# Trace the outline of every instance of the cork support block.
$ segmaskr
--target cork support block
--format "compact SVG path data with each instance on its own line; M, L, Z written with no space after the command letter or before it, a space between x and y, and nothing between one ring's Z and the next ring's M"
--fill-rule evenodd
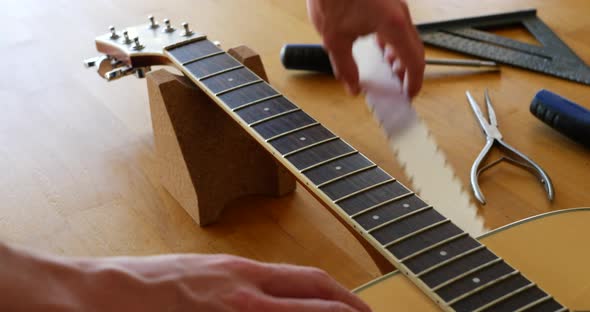
M249 195L283 196L295 190L295 178L251 137L225 112L191 81L187 77L175 75L162 69L147 75L148 90L154 135L161 183L199 225L204 226L215 222L228 202ZM259 56L249 48L242 46L228 51L234 57L261 77L266 80L266 74Z

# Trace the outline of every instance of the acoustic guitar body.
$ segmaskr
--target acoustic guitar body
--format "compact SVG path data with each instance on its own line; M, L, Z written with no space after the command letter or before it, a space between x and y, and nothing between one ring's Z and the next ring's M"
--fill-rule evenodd
M590 311L590 208L579 208L548 213L520 221L493 231L479 238L490 249L563 304L573 311ZM398 312L405 311L440 311L440 308L407 278L396 271L358 288L355 292L371 306L375 312L394 311Z

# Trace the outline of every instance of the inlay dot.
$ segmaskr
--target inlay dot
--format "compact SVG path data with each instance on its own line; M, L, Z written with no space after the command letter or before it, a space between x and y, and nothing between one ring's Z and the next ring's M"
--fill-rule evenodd
M378 220L380 217L377 215L375 215L371 217L375 220Z
M409 208L410 206L410 205L406 203L402 205L404 208Z
M264 111L267 112L270 110L268 107L263 108Z
M445 255L446 257L448 253L446 251L442 250L442 252L441 250L439 254L444 257Z
M337 166L336 165L335 170L340 170L343 168L341 166Z
M481 280L478 278L476 277L472 279L473 283L480 283Z
M306 137L300 137L299 140L304 141L306 140Z
M235 79L231 78L226 79L229 81L227 82L230 82L235 81L233 80Z

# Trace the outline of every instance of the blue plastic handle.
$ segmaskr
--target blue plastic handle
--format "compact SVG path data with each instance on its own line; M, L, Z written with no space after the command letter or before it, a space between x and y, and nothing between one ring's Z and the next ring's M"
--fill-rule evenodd
M541 90L535 96L531 104L530 109L531 113L548 125L563 134L575 141L584 145L590 148L590 110L583 107L547 90Z

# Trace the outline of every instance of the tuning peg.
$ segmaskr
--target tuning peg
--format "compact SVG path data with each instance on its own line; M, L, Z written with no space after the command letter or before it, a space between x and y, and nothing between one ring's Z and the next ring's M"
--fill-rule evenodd
M155 29L159 27L159 25L156 21L153 15L149 15L151 16L148 16L149 22L150 20L150 25L149 27L153 29Z
M190 30L189 25L187 22L183 22L182 25L184 29L184 33L181 35L188 37L192 35L194 31Z
M126 30L125 30L121 33L123 33L124 39L124 43L127 44L131 44L132 42L132 41L129 37L128 31Z
M140 42L138 37L136 37L133 39L134 43L133 49L138 51L143 49L144 47Z
M165 28L164 31L170 33L170 32L174 32L175 30L171 25L170 20L168 19L164 19Z
M115 40L119 38L120 37L116 32L116 31L115 27L111 25L109 28L109 29L111 33L110 39Z
M111 81L119 79L123 77L128 76L134 74L138 78L144 78L146 73L150 71L152 69L149 67L145 67L135 68L128 66L123 66L125 67L120 67L110 71L104 74L104 78L108 81Z
M86 68L91 68L100 65L101 62L109 58L109 57L105 55L101 55L99 56L87 59L84 60L83 63Z

